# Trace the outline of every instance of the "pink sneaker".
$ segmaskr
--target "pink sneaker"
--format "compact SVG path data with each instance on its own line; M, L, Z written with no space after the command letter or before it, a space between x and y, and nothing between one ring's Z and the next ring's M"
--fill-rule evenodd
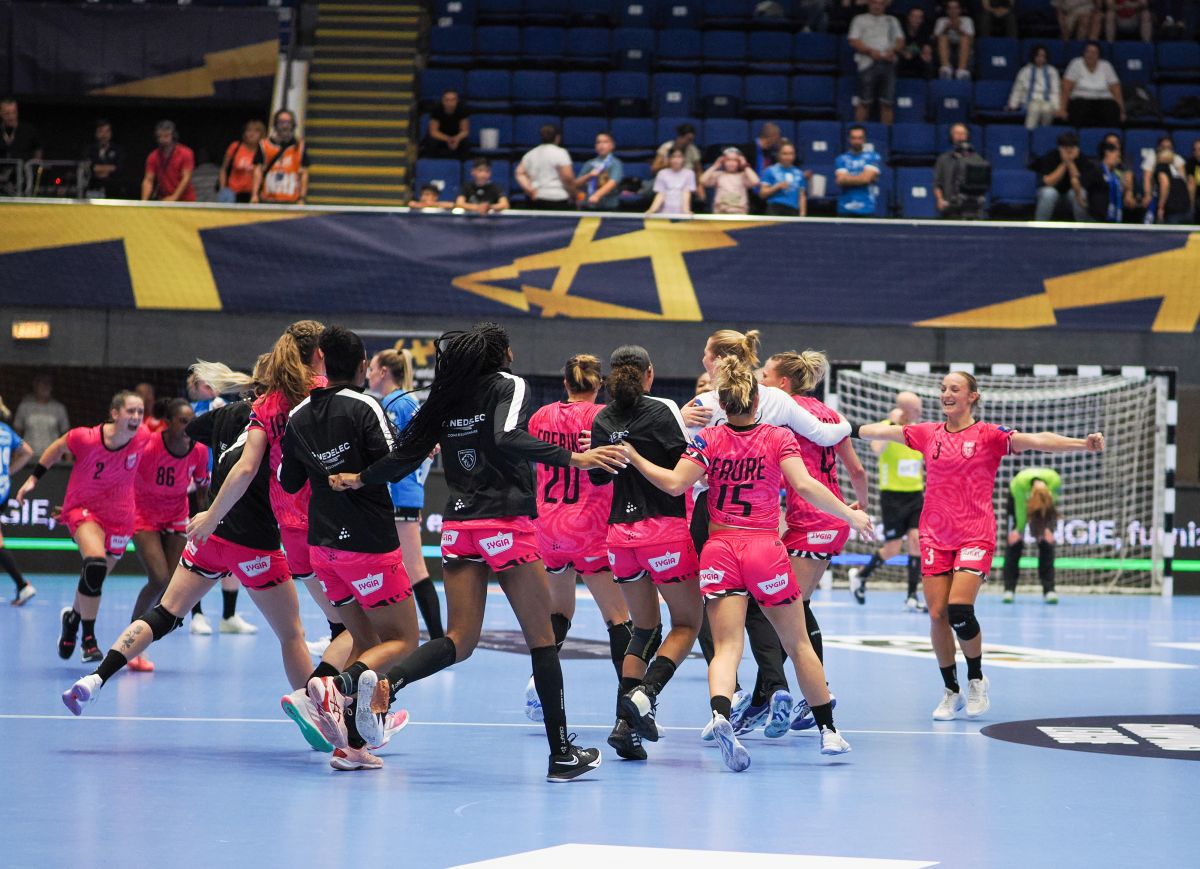
M329 763L333 769L343 771L350 771L368 769L378 769L383 767L383 760L371 754L367 748L355 749L348 747L343 748L339 747L334 752Z
M127 661L127 669L139 672L153 672L156 666L149 660L143 656L139 655Z
M316 723L323 736L336 748L348 748L348 735L344 717L344 708L347 700L341 693L332 677L311 678L307 687L307 692L317 711Z
M407 710L402 709L395 712L391 712L386 715L383 726L384 737L380 745L370 746L374 749L380 749L388 745L392 736L407 727L410 722L409 716Z

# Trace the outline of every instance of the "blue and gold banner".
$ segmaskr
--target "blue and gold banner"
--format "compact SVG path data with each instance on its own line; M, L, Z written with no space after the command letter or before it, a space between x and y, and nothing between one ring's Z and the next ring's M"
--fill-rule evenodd
M407 213L49 204L0 204L0 304L253 312L382 313L467 317L514 316L729 322L770 319L778 322L1012 329L1043 327L1193 333L1200 318L1200 232L894 222L772 221L704 219L677 222L641 218L505 215L487 218Z

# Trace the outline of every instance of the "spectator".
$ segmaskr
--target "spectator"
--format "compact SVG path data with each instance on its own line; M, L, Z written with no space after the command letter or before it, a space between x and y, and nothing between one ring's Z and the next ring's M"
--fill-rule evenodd
M937 20L934 30L934 36L937 42L939 63L939 76L944 79L955 78L967 80L971 78L970 69L971 51L975 36L974 22L968 17L963 16L960 0L948 0L945 7L946 15ZM958 60L955 66L955 54Z
M1079 172L1080 151L1078 137L1074 132L1068 131L1058 135L1056 149L1038 157L1031 166L1038 176L1039 186L1034 220L1041 221L1053 221L1063 199L1068 199L1075 221L1087 221L1087 213L1081 202L1075 197L1070 195Z
M1158 151L1154 174L1154 183L1157 194L1156 215L1156 222L1160 224L1177 225L1191 222L1193 209L1186 178L1172 146L1164 145Z
M724 150L719 158L703 174L699 180L705 188L715 188L712 211L716 214L747 214L749 210L749 189L760 184L759 176L748 164L740 149L731 147Z
M762 126L758 137L741 149L743 154L753 155L748 161L751 168L760 175L770 166L777 162L777 151L783 141L782 132L777 124L770 122L765 122Z
M1153 20L1148 0L1103 0L1105 35L1106 41L1113 43L1117 38L1118 33L1124 36L1135 33L1144 42L1151 42L1153 37Z
M48 446L69 430L69 422L67 412L63 404L52 398L52 380L49 374L37 374L32 381L32 394L24 397L18 406L12 424L14 429L33 448L35 457L39 457Z
M674 216L690 216L692 212L692 197L697 189L697 179L693 170L686 165L686 152L680 148L674 148L669 153L666 167L657 172L653 188L655 196L647 212L649 214L658 213Z
M440 200L441 189L437 184L427 183L420 188L418 198L409 202L408 208L429 212L445 211L454 207L453 203Z
M898 72L901 77L928 79L933 77L936 67L934 60L932 42L932 29L926 19L924 8L914 5L905 17L903 28L904 45L898 58Z
M1030 130L1053 123L1061 103L1061 80L1057 69L1050 64L1047 47L1038 43L1031 49L1030 60L1018 73L1014 81L1007 105L1008 111L1026 110L1025 127Z
M1095 39L1099 37L1100 19L1094 0L1051 0L1051 4L1056 10L1061 36L1064 41L1075 39Z
M498 185L492 181L491 163L487 158L481 157L473 161L471 170L472 184L457 197L455 207L485 215L491 213L497 213L510 207L507 197Z
M1015 7L1015 0L982 0L980 13L978 19L978 28L979 34L982 38L999 37L1014 39L1018 37L1018 25Z
M421 145L422 156L430 157L463 159L468 151L463 145L467 140L470 130L469 114L455 90L447 90L442 95L440 102L431 112L426 138Z
M254 189L255 162L259 149L259 144L266 133L266 127L262 121L252 120L245 124L241 139L233 142L228 146L219 172L218 189L218 201L227 202L247 203L251 201Z
M1120 82L1111 64L1100 57L1100 45L1094 41L1087 44L1081 57L1073 59L1068 65L1063 77L1060 106L1058 116L1076 127L1101 126L1117 126L1125 121L1124 106Z
M828 29L830 0L796 0L793 4L793 14L797 30L805 32L824 32Z
M1197 194L1200 186L1200 139L1196 139L1193 143L1192 156L1188 158L1185 164L1185 171L1189 196L1192 204L1193 214L1193 222L1200 224L1200 198Z
M194 202L197 198L191 180L195 166L194 154L188 146L179 143L176 126L172 121L162 120L155 126L156 148L147 156L141 190L141 201L149 200Z
M1086 208L1089 218L1096 222L1119 223L1123 221L1125 200L1125 187L1121 170L1121 150L1119 145L1107 140L1101 143L1098 162L1089 162L1073 181L1073 191L1077 200Z
M1168 135L1159 137L1153 152L1146 154L1141 163L1143 196L1142 203L1146 210L1144 222L1149 224L1156 222L1159 188L1156 177L1158 159L1158 155L1163 149L1168 149L1174 152L1173 139ZM1185 172L1186 164L1182 157L1175 155L1172 163L1181 175Z
M261 141L254 159L254 172L251 202L260 202L291 204L304 204L307 197L310 160L303 140L296 137L296 118L294 113L287 109L279 109L272 118L273 132Z
M985 164L978 156L969 140L969 128L964 123L954 123L950 129L951 150L938 156L934 169L934 191L937 210L941 217L951 219L978 219L986 216L984 212L986 189L980 193L978 188L984 186L979 179L972 177L971 166Z
M35 127L29 123L19 124L19 108L16 98L6 97L0 100L0 159L29 160L41 160L43 155L42 147Z
M1124 156L1121 137L1116 133L1109 133L1103 139L1098 153L1101 159L1104 155L1105 145L1112 144L1117 148L1120 155L1118 169L1121 176L1123 192L1123 208L1124 216L1128 216L1129 212L1137 208L1139 204L1134 192L1134 177L1133 172L1125 161Z
M584 164L576 184L581 207L588 210L612 211L618 208L620 200L620 184L624 177L624 169L622 161L614 155L615 142L610 132L601 132L596 135L595 144L596 156Z
M781 143L778 149L778 162L767 168L762 175L762 182L758 193L766 202L766 214L773 216L807 216L807 185L804 173L795 164L797 154L794 144L785 139Z
M86 148L85 159L90 165L90 179L87 190L88 197L118 198L123 194L122 173L124 165L124 150L113 143L113 130L110 122L102 117L95 122L95 141Z
M883 170L879 154L875 151L866 149L866 131L862 125L854 124L848 131L849 150L838 157L835 163L835 180L840 189L837 209L839 216L858 217L871 217L875 214L878 191L877 183Z
M660 145L651 166L651 171L657 173L668 167L670 153L677 148L684 153L684 165L693 172L693 177L698 177L702 170L702 160L701 153L695 142L696 136L694 126L689 123L683 123L676 127L676 135L673 140L669 140Z
M574 208L570 193L576 187L571 158L567 151L560 146L560 135L556 126L548 124L540 128L541 144L524 155L516 170L516 179L528 198L528 207L536 209L557 210L568 210Z
M895 17L884 14L887 0L869 0L867 13L855 16L849 28L848 43L854 49L860 89L856 98L856 121L863 122L869 119L872 108L877 101L880 106L880 120L889 126L893 121L894 113L893 107L896 75L896 60L904 46L903 32Z

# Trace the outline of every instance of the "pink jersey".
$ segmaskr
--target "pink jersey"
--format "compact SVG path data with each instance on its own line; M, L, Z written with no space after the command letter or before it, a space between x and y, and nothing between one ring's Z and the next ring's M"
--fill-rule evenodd
M905 442L924 456L927 477L924 504L919 525L922 546L945 550L956 550L968 544L996 543L996 524L992 497L996 473L1001 459L1010 453L1013 430L980 421L961 431L950 433L941 422L927 422L903 427Z
M112 451L105 445L102 433L103 426L73 428L66 435L67 447L75 457L75 464L71 472L63 505L63 513L85 507L100 516L123 519L127 517L131 525L135 510L134 489L139 457L154 436L145 426L139 427L133 438L121 448Z
M790 430L765 423L739 430L726 424L703 429L694 437L683 457L706 468L709 488L708 509L710 521L735 527L776 531L779 523L779 494L783 478L780 462L789 458L803 458L796 437Z
M799 447L809 474L840 499L844 501L838 479L836 450L838 445L823 447L801 436L796 436ZM847 526L846 522L817 509L788 486L786 501L786 523L789 529L802 530L839 530ZM816 398L809 396L793 396L795 402L821 422L835 424L840 421L840 416Z
M537 468L537 526L539 536L556 540L565 551L580 552L602 546L606 534L613 489L612 485L598 486L591 483L587 473L571 467L552 467L540 464ZM540 408L530 419L528 429L532 436L574 452L580 452L579 435L581 431L591 432L593 418L603 409L603 405L584 402L558 402Z
M278 471L282 456L281 440L286 430L292 405L282 392L270 392L254 401L248 427L264 432L268 440L269 448L268 459L271 473L269 492L271 506L279 526L308 529L308 506L311 495L311 488L308 482L294 495L284 491L278 480ZM318 388L327 385L327 377L316 375L310 388Z
M208 448L201 443L193 442L190 450L181 457L175 455L167 448L164 434L155 434L150 439L143 452L138 467L135 486L135 497L138 513L147 516L172 516L179 512L181 503L186 513L187 494L190 484L194 482L198 487L208 482Z

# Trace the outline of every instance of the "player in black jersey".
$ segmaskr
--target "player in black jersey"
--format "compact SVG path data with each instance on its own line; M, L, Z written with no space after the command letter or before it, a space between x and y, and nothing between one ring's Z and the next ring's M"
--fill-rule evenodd
M441 446L449 497L444 513L442 549L447 612L446 636L425 643L380 679L373 670L360 674L356 724L364 739L371 742L395 693L409 683L428 676L470 656L478 642L483 621L489 567L496 573L530 647L532 668L550 747L548 780L568 781L601 764L598 750L577 748L567 730L562 675L551 618L548 580L537 549L532 518L537 515L531 462L613 472L625 467L621 450L607 445L578 454L530 436L527 429L532 404L526 382L509 371L513 357L505 330L487 322L464 332L445 333L438 340L434 379L428 399L401 434L395 451L358 474L338 474L329 480L335 490L399 480L416 469L436 445Z

